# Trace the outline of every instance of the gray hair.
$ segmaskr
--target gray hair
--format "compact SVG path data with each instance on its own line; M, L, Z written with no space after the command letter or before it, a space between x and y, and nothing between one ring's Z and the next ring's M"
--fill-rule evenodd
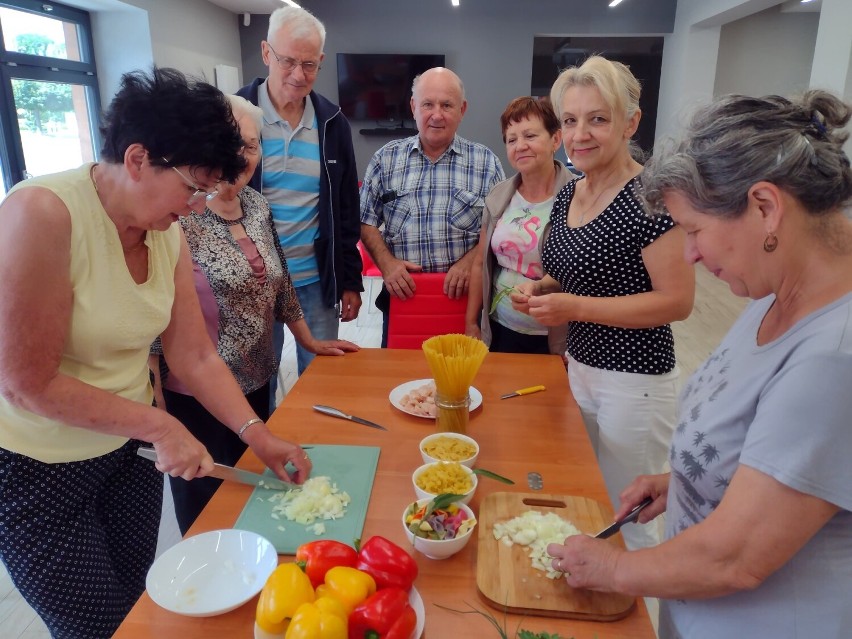
M452 77L456 80L460 94L463 103L465 100L465 89L461 78L451 70L444 67L433 67L432 69L428 69L422 73L415 76L412 83L412 96L414 95L417 86L423 74L438 69L448 73Z
M852 114L850 106L831 94L821 90L812 90L792 101L776 95L757 98L738 95L725 96L695 113L683 140L657 152L646 165L642 177L644 197L649 211L659 214L666 212L663 197L667 192L677 192L687 198L696 210L722 218L734 219L745 213L749 189L758 181L768 181L790 193L815 217L846 206L852 198L852 169L841 147L849 135L843 129Z
M229 100L235 120L238 120L245 116L251 118L257 127L259 137L263 127L263 111L259 106L255 105L241 96L233 95L226 95L226 98Z
M562 71L552 86L550 97L557 116L561 120L561 104L565 91L574 86L594 87L598 90L615 117L631 118L639 109L639 101L642 86L626 65L596 55L587 58L580 67L573 66Z
M275 10L270 16L267 41L271 42L276 34L282 29L287 28L291 30L291 35L298 38L309 37L317 34L320 38L320 50L323 51L326 37L326 31L323 23L308 11L300 7L284 6Z

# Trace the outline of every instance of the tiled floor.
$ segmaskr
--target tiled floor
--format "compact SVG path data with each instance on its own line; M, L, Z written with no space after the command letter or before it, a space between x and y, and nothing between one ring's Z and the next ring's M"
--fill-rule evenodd
M716 345L744 306L745 301L731 295L724 284L714 278L701 265L697 269L697 284L695 308L689 319L673 325L678 362L684 377L691 373ZM49 639L49 634L44 625L15 589L4 567L0 563L0 638L5 639ZM375 298L381 280L366 277L364 301L359 318L353 322L341 324L340 337L354 342L363 347L379 347L381 337L381 315L369 301ZM158 546L158 554L178 541L180 537L174 515L170 493L167 489L164 493L164 506ZM279 387L288 391L296 381L295 344L289 335L282 354L282 363L279 373Z

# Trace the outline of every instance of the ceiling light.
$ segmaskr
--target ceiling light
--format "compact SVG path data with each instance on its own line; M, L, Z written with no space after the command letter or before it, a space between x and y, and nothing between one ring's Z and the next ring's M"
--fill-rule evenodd
M453 6L454 6L458 7L460 4L460 0L451 0L452 7Z
M298 4L293 0L280 0L284 3L294 7L301 8L299 4Z
M614 7L621 3L623 1L621 0L611 0L611 1L608 6L610 7Z
M801 3L808 3L814 0L801 0Z

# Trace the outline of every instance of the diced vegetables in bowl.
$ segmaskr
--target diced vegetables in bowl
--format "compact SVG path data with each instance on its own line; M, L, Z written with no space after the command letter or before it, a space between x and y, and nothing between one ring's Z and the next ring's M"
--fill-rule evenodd
M471 539L473 530L477 522L473 512L467 505L458 501L458 495L442 494L434 499L430 498L421 499L407 506L403 514L402 521L407 537L416 550L433 559L443 559L451 556L462 550Z

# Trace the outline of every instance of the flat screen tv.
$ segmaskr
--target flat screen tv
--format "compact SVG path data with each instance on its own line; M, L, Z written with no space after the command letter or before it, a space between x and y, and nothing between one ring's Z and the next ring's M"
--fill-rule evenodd
M414 77L430 68L444 65L445 55L415 54L363 54L337 53L338 91L339 103L344 114L350 119L403 124L403 120L412 118L410 106L411 88Z

